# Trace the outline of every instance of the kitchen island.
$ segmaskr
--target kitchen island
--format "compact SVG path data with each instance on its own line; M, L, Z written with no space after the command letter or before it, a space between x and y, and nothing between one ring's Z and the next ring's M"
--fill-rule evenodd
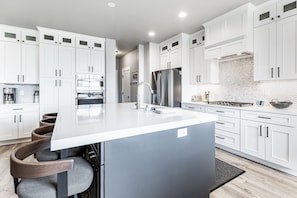
M63 150L74 147L94 144L98 145L99 155L98 153L100 176L99 181L100 198L174 198L178 198L182 197L189 198L201 198L208 197L209 191L214 185L215 181L214 130L215 121L217 116L208 114L188 111L187 110L167 108L163 107L158 108L160 114L142 109L136 110L133 103L124 103L122 104L106 104L87 107L66 107L60 110L56 122L51 142L51 150Z

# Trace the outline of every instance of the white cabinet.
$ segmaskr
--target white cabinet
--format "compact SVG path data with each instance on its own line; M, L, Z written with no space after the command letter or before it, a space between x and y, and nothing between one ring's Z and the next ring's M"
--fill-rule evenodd
M58 112L61 106L68 105L75 105L75 46L75 35L72 33L44 28L39 27L41 44L40 45L40 114Z
M63 78L59 79L53 78L41 78L40 81L40 115L42 115L46 113L58 112L61 107L64 106L74 106L75 104L75 79L73 78Z
M204 51L204 44L203 46L204 38L204 31L200 31L200 32L193 34L190 39L190 55L189 59L190 71L189 69L190 75L190 82L191 84L210 83L218 83L219 81L219 65L217 61L213 60L205 60Z
M208 113L217 114L219 117L215 125L215 141L217 145L221 145L238 151L240 150L240 111L236 109L232 109L216 107L206 107L206 108L205 112Z
M180 35L178 35L161 43L160 46L160 68L161 70L182 67L182 47L181 49L182 41L182 36Z
M1 57L0 64L1 73L0 76L0 82L5 83L38 84L39 80L38 54L38 42L37 31L20 28L8 26L0 25L0 59Z
M243 5L212 20L202 25L205 27L205 49L206 47L205 56L206 59L211 59L224 57L238 54L243 53L253 53L253 12L254 6L248 2L247 4Z
M105 40L100 38L86 37L78 37L76 40L76 48L77 46L76 53L76 73L83 74L99 74L104 76L105 74Z
M296 1L285 1L278 1L277 5L274 1L262 5L255 11L254 20L255 24L254 35L254 80L264 80L287 79L297 79L297 62L296 58L297 54L297 29Z
M296 117L292 116L273 114L261 113L245 111L242 111L241 130L241 152L260 158L279 165L293 169L296 169L297 161L297 157L295 154L297 150L296 142L297 138L297 132L295 126L290 126L292 121L296 121ZM288 123L287 126L283 124ZM296 125L296 122L293 124Z
M201 112L205 112L205 107L206 109L205 105L192 104L188 103L182 103L182 108L188 110Z
M12 140L14 139L23 138L27 138L31 136L31 131L39 126L39 112L38 107L37 105L27 106L25 104L25 107L15 107L11 106L9 107L5 107L4 106L5 110L0 112L0 123L2 128L0 134L0 141Z

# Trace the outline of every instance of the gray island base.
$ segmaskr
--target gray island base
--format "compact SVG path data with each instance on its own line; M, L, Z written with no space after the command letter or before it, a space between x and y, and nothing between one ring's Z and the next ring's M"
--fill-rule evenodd
M114 140L101 143L101 184L100 189L101 198L205 198L209 197L209 192L215 183L214 129L214 122L200 124L187 127L187 136L177 138L177 129L171 129L156 133L152 133Z

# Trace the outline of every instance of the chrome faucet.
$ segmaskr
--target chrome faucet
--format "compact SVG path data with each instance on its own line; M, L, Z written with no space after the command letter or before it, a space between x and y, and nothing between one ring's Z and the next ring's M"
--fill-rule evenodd
M139 92L139 88L142 84L147 86L152 94L153 94L153 91L149 83L145 82L140 82L137 87L137 96L136 109L140 109L140 101Z

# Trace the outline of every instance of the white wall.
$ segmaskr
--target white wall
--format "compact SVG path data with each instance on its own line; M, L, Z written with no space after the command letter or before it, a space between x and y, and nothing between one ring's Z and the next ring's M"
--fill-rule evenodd
M247 58L245 59L237 60L229 62L220 63L220 83L217 85L201 85L197 86L197 89L192 92L192 95L203 95L205 91L210 91L212 101L213 100L225 100L232 101L251 102L256 103L257 100L264 100L266 105L273 99L286 100L290 100L294 103L293 106L297 106L297 80L280 80L257 82L253 80L253 58ZM191 95L188 95L188 100L190 100Z
M106 98L106 103L117 103L118 101L117 80L116 61L115 53L116 49L116 44L115 40L110 39L106 39L105 46L106 44L106 49L105 53L106 59L106 67L105 76L106 74L105 81L105 86L106 92L105 90Z

